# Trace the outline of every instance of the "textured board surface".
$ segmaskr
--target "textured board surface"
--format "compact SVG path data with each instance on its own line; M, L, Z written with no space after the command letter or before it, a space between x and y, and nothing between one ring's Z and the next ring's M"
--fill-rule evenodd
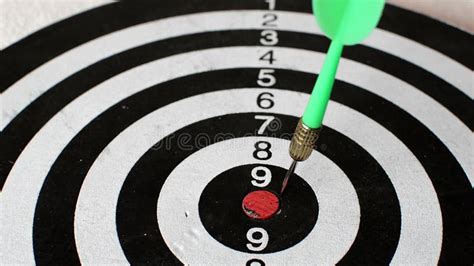
M241 209L242 200L250 191L263 190L277 191L291 162L288 153L289 139L309 97L309 93L320 69L329 43L316 26L308 1L281 0L237 1L175 1L144 2L123 2L104 5L46 27L0 52L1 121L0 158L1 263L74 264L308 265L322 264L397 265L472 265L473 177L473 42L470 34L417 14L388 5L378 27L363 44L345 48L317 149L309 160L299 165L285 195L280 198L281 210L268 220L251 220Z

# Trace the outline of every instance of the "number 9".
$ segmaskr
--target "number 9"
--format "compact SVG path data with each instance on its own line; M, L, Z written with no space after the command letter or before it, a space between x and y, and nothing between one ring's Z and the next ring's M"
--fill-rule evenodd
M264 187L268 185L271 181L272 177L271 171L266 167L262 166L258 166L254 168L253 168L251 172L251 175L254 180L251 181L252 185L256 186L257 187ZM263 171L265 173L262 175L258 175L259 171Z
M246 246L249 250L254 251L261 251L266 248L269 239L267 231L263 228L255 227L256 228L252 228L247 232L246 236L249 242ZM259 234L262 236L258 238L255 238L255 234Z

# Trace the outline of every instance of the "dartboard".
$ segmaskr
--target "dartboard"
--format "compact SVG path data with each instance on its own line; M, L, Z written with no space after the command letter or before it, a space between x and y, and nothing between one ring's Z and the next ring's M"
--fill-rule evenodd
M386 5L381 21L369 38L360 45L345 48L317 147L310 159L298 165L286 191L279 199L278 212L266 220L252 219L241 209L244 197L255 190L277 191L291 162L288 152L289 140L308 100L329 44L315 22L309 1L280 0L198 1L165 0L144 2L117 2L98 7L48 26L1 51L1 195L1 259L3 263L69 264L314 265L324 264L395 265L472 264L473 180L473 63L472 35L440 22L394 6Z

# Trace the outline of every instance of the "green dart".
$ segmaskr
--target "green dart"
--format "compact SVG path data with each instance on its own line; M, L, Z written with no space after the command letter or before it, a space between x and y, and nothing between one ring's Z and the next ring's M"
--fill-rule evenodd
M281 191L282 194L287 185L289 177L293 174L297 162L306 160L310 155L315 146L320 133L324 116L331 93L341 55L344 45L354 45L359 43L367 37L376 26L381 16L384 5L384 0L312 0L313 13L321 29L331 41L324 63L314 87L305 111L296 128L290 144L290 156L294 160L284 179Z

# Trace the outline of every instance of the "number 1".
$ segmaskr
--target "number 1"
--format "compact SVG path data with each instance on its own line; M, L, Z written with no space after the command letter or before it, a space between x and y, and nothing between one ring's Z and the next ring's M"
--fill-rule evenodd
M267 2L268 4L269 7L267 7L271 10L274 10L275 8L276 2L275 4L276 0L265 0L266 4Z

